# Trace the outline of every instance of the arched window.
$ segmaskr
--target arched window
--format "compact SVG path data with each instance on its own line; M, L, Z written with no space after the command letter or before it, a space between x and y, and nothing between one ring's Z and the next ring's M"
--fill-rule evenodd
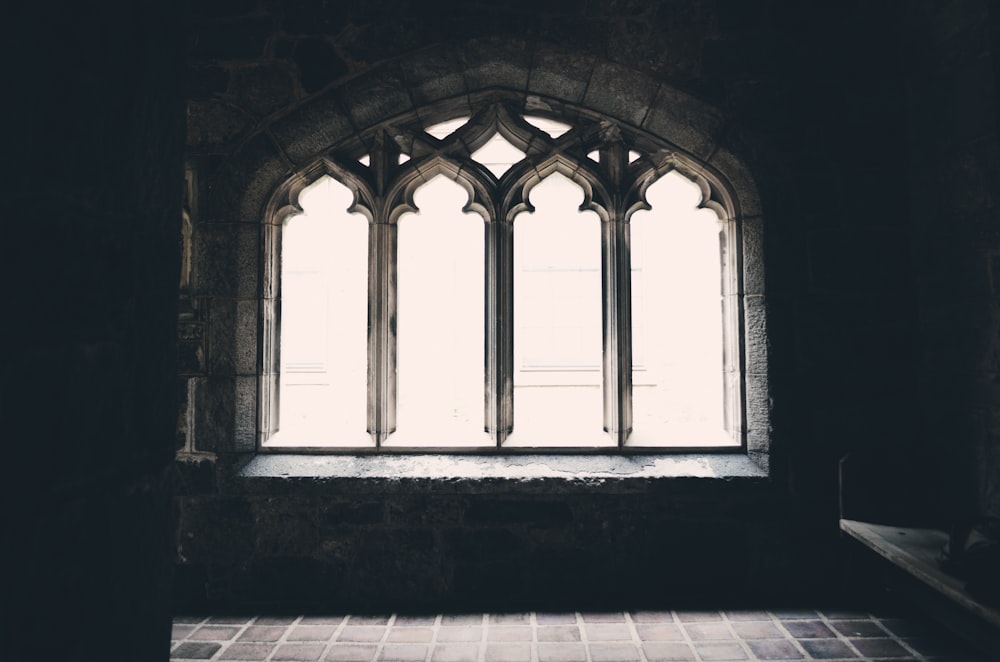
M590 450L739 449L744 446L737 222L727 190L705 167L649 135L585 111L546 112L497 94L458 114L446 108L400 118L346 141L285 185L271 206L265 249L266 261L263 354L275 377L262 380L262 449L383 450Z

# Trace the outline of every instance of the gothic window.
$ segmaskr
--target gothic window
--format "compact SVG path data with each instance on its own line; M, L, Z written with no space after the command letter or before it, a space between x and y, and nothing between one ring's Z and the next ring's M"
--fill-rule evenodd
M738 449L743 447L741 341L737 228L726 191L705 167L649 135L582 111L558 115L493 97L463 114L439 111L432 121L413 115L380 126L339 146L284 186L270 207L266 234L260 439L263 450L427 451L432 450L601 450Z

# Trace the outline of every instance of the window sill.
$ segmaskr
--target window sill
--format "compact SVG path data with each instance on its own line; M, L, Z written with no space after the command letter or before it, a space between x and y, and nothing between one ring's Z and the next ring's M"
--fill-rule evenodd
M234 466L234 480L244 491L268 493L328 488L337 491L384 493L388 491L477 493L528 492L574 489L625 492L724 484L748 486L768 483L768 473L745 455L661 455L613 456L591 455L516 455L499 456L443 455L324 456L319 455L261 454Z

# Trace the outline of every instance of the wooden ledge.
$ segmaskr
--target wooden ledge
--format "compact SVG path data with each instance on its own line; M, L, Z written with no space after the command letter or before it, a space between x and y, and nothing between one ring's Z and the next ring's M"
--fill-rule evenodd
M971 597L964 587L964 581L946 573L940 569L938 562L941 552L948 540L948 534L940 530L898 527L868 523L846 519L840 519L840 529L928 586L981 618L995 627L1000 628L1000 610L985 605Z

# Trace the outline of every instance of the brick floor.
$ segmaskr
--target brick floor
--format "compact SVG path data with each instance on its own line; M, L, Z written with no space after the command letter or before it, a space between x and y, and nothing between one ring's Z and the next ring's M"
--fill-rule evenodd
M699 662L738 660L784 660L956 662L989 662L987 657L972 650L938 626L915 617L858 611L797 609L776 611L670 611L415 615L312 615L204 616L180 614L174 618L171 661L214 660L269 662L374 662L393 660L416 662L655 662L678 659Z

